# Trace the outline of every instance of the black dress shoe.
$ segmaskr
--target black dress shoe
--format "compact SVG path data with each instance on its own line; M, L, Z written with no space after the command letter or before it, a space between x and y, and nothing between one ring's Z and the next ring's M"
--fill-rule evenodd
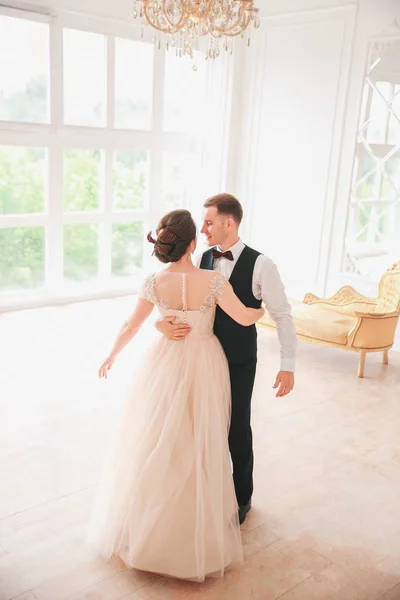
M251 508L251 500L245 505L243 505L239 506L239 522L241 526L244 522L247 514Z

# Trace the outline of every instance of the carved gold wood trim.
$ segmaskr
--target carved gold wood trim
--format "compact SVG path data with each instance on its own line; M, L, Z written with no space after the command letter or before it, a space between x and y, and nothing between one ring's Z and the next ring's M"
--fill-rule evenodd
M398 261L383 273L378 286L378 298L371 298L359 293L352 286L342 286L333 296L326 298L319 297L312 293L308 293L304 296L303 303L310 305L314 303L325 303L331 305L342 306L356 302L367 303L373 305L377 303L379 296L384 295L385 278L400 274L400 261Z
M307 293L302 302L306 304L323 303L339 306L343 306L355 302L361 302L376 305L377 299L368 297L361 294L350 286L342 286L332 297L326 298L321 298L311 293Z
M391 268L387 269L383 274L379 283L378 289L379 291L379 296L385 296L385 291L386 279L389 277L398 276L400 279L400 261L395 262ZM398 300L396 310L400 312L400 294ZM396 284L396 290L399 288Z

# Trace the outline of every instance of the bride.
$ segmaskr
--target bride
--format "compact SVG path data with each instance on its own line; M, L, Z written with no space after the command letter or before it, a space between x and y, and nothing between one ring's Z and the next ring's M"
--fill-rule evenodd
M264 309L247 309L235 295L230 284L219 274L194 267L190 257L196 246L196 225L187 210L176 210L164 215L156 229L157 239L148 238L154 245L154 255L169 267L145 279L133 314L123 326L108 357L100 367L99 376L106 377L120 351L129 343L156 306L162 317L174 315L177 322L187 322L192 330L184 341L177 343L161 337L152 345L144 358L140 373L128 395L114 450L108 462L94 513L91 537L104 556L119 555L129 567L179 578L201 581L208 575L222 576L227 567L242 561L242 546L228 444L228 434L230 414L230 387L227 360L213 329L216 304L241 325L250 326L263 316Z

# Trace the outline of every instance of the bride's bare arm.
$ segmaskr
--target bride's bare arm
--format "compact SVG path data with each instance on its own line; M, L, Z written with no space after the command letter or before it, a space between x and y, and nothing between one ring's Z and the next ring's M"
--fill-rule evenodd
M154 307L154 304L143 298L139 297L135 308L133 312L123 325L120 330L109 355L99 369L99 377L103 377L107 378L107 373L112 366L117 356L122 350L133 338L144 322L150 315Z
M246 326L254 325L265 313L265 309L263 308L255 309L246 307L239 299L234 292L230 283L227 281L218 300L219 306L234 320L241 325Z

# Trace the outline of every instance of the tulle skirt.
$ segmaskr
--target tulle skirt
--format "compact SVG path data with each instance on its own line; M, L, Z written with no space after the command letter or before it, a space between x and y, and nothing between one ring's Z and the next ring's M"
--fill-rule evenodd
M173 342L161 338L146 353L139 375L129 390L112 453L107 463L94 511L89 537L103 556L119 555L127 565L142 570L202 582L207 575L222 576L226 568L242 561L242 548L228 443L230 411L230 387L227 361L218 339L211 333L198 336L190 335L185 342Z

